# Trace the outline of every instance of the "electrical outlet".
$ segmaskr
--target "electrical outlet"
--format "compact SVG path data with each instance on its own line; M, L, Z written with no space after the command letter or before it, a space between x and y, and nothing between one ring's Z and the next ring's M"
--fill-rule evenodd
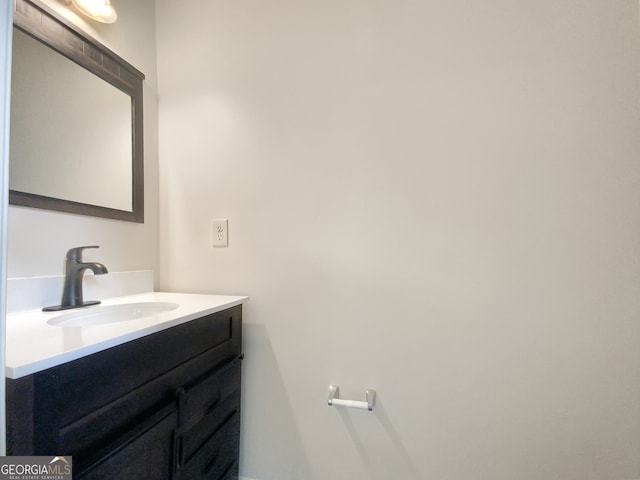
M221 219L212 221L213 227L213 247L228 247L228 219Z

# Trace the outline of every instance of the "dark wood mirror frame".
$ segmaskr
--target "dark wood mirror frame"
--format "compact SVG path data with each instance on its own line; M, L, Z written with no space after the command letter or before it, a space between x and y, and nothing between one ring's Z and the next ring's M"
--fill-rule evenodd
M144 222L143 125L143 86L144 74L64 18L47 7L31 0L15 0L14 27L36 39L122 91L132 98L132 211L120 210L10 190L9 197L10 204L142 223Z

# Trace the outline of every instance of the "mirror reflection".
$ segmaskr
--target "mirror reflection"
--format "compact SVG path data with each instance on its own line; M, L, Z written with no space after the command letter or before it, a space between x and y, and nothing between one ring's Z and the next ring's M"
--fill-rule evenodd
M131 97L92 73L15 28L13 43L10 161L10 186L12 190L131 212L133 208L132 137L132 118Z

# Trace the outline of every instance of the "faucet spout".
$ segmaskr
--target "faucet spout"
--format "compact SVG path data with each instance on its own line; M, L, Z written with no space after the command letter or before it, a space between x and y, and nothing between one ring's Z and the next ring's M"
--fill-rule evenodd
M86 270L90 270L96 275L100 275L108 273L107 269L103 264L96 262L84 262L82 259L82 253L85 248L100 248L97 246L85 246L72 248L67 252L65 260L65 274L64 285L61 303L60 305L43 308L43 311L54 311L81 307L98 304L101 301L83 301L83 276Z

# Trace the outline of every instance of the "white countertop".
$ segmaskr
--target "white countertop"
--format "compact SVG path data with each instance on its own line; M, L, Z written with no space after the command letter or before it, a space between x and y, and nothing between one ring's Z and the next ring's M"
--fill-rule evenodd
M6 378L15 379L95 353L148 335L246 302L248 297L240 296L189 294L153 292L113 298L103 300L100 306L51 312L43 312L39 310L30 310L7 315L6 338ZM70 312L83 311L104 306L140 302L167 302L179 304L176 309L126 321L89 326L62 327L48 324L48 320Z

